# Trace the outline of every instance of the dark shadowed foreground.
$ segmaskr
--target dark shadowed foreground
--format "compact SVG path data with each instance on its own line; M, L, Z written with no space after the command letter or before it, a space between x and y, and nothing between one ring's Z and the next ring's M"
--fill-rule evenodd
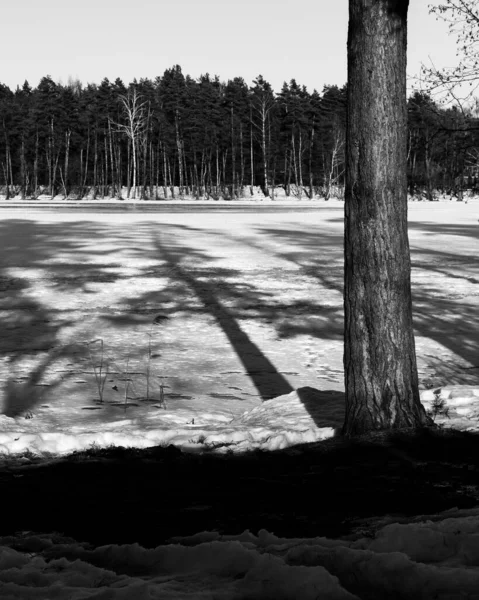
M58 532L96 545L138 542L145 547L154 547L167 542L172 537L208 530L236 534L248 529L255 533L263 528L281 537L343 536L358 530L362 535L372 533L375 525L369 519L389 514L396 517L436 513L453 508L469 508L477 505L479 490L479 439L478 434L440 430L425 429L417 433L404 431L387 434L378 434L349 441L339 438L275 453L257 452L241 456L186 454L173 447L142 450L113 449L84 452L48 462L28 455L21 461L9 459L1 467L0 484L3 536L21 531Z

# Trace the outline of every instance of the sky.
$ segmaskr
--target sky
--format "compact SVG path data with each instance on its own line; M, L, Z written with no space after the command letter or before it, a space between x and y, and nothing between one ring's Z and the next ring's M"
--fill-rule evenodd
M100 83L104 76L113 81L119 76L126 84L135 78L154 78L178 63L184 73L196 78L203 74L218 75L223 82L238 76L249 84L261 73L277 92L284 82L295 78L299 84L321 91L324 85L343 85L346 81L346 46L348 15L348 0L150 0L83 0L79 3L62 0L23 0L6 3L2 10L2 34L3 56L0 62L0 81L13 90L26 80L35 87L43 76L49 75L57 82L67 83L70 77L85 83ZM431 58L438 67L455 65L455 40L448 35L447 25L428 13L429 0L411 0L409 14L408 74L415 75L419 73L421 62L428 63Z

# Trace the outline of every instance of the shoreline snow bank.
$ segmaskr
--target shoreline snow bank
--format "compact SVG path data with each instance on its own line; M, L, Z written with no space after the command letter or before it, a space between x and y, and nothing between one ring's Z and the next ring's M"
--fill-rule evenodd
M60 600L75 597L115 600L159 597L163 599L214 598L225 600L245 598L289 600L293 598L332 600L352 600L367 597L406 599L477 599L479 587L479 510L467 516L444 514L439 521L431 521L425 515L423 521L411 523L392 523L379 529L374 537L361 537L357 540L317 538L280 538L263 529L257 536L246 530L240 535L221 535L216 532L201 532L192 536L175 538L171 544L148 549L136 544L102 546L96 548L56 534L37 534L28 532L15 536L0 537L0 595L11 600L52 597Z
M33 418L0 416L0 454L7 457L26 452L61 456L93 447L102 448L117 446L129 448L143 448L173 445L187 452L240 453L258 449L271 451L284 449L296 445L321 441L335 436L342 423L344 407L344 396L341 392L321 391L306 387L265 402L233 419L228 419L225 414L196 415L191 420L191 413L185 410L159 411L148 420L126 416L116 420L106 421L101 419L73 427L67 432L61 418L56 417L57 426L51 422L51 413L39 411ZM479 430L479 388L465 385L454 385L421 392L421 401L439 426L472 431ZM433 409L439 399L442 407Z

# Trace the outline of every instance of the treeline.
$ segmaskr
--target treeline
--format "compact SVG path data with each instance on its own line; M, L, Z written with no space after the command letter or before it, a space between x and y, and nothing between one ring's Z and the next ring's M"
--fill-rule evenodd
M410 194L414 196L420 195L434 201L437 191L460 196L465 189L479 190L479 105L473 106L466 109L456 106L445 108L433 101L428 94L417 92L408 99L408 182Z
M271 196L279 185L287 195L314 197L340 194L344 183L344 151L346 116L346 89L326 85L321 93L308 91L293 80L276 95L261 75L249 86L239 77L225 83L206 74L194 81L176 65L154 80L144 79L126 85L119 79L84 86L77 81L62 85L45 76L35 89L27 83L13 91L0 83L0 156L2 187L7 198L17 195L27 198L45 194L75 198L90 197L121 197L124 188L129 198L156 199L179 196L239 198L260 186L265 196ZM409 179L411 192L422 188L431 199L436 188L454 189L464 186L468 176L477 174L471 167L476 153L476 133L471 129L475 118L460 111L440 109L427 95L417 94L409 100Z

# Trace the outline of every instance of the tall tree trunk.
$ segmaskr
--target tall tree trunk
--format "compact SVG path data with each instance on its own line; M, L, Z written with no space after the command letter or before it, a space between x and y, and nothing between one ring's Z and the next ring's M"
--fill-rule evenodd
M133 199L136 200L137 175L137 155L136 140L133 136L133 139L131 140L132 156L132 162L133 176L132 185L133 195Z
M65 133L65 146L64 169L64 179L63 184L64 190L64 194L65 200L68 196L69 190L68 182L69 170L69 156L70 148L71 130L67 130Z
M55 154L55 139L54 124L54 120L52 117L50 124L50 168L51 172L50 179L50 184L51 200L55 197L56 192L55 187L56 172L57 160Z
M141 155L139 151L139 157L138 161L139 173L141 170L141 176L142 180L140 184L140 199L145 200L147 195L146 191L147 185L147 176L148 154L148 143L147 134L143 134L146 136L141 139Z
M10 199L10 184L13 184L11 172L11 167L10 146L9 139L5 122L3 119L3 124L5 143L5 167L4 167L6 187L6 199Z
M26 168L25 145L25 137L23 132L22 134L21 140L20 159L20 163L21 189L20 191L21 199L25 199L27 192L27 175Z
M253 134L253 124L252 113L252 109L250 106L250 166L251 174L250 187L250 191L251 197L254 193L254 157Z
M288 144L286 148L287 164L286 180L286 184L287 196L289 197L291 193L291 188L292 166L292 151Z
M7 200L10 196L10 187L11 187L13 195L15 195L14 186L13 174L12 169L12 163L10 143L6 130L5 129L6 147L6 173L7 191L6 189L7 195Z
M179 126L179 116L178 111L176 111L175 124L176 142L178 155L179 177L179 194L182 198L184 193L183 188L184 184L183 175L183 164L182 143Z
M313 125L310 131L309 157L308 167L309 169L309 198L312 199L314 198L313 169L313 147L315 130L314 125L314 119L313 121Z
M111 121L112 120L108 119L108 138L110 158L111 172L111 189L112 187L111 196L114 197L117 195L116 186L117 177L116 172L117 174L117 169L115 163L115 156L113 150L113 146L111 126Z
M244 168L243 143L243 125L240 121L240 159L241 165L240 180L239 185L241 192L241 196L243 196L244 176Z
M222 155L222 165L221 174L222 172L221 185L222 193L227 196L228 192L227 193L226 179L227 175L226 174L226 167L228 150L226 150Z
M110 190L109 179L110 181L109 172L109 159L108 142L107 137L106 130L104 130L104 137L103 135L104 141L104 184L107 197L111 197Z
M116 161L118 174L117 172L118 177L117 182L118 191L117 189L117 197L122 200L123 196L123 183L124 179L123 172L123 168L124 160L122 160L122 150L120 140L117 139L116 148L117 156Z
M150 200L154 198L157 199L157 192L155 192L155 167L156 163L155 152L153 145L153 141L151 139L149 146L149 195Z
M347 158L345 221L345 348L344 353L346 412L343 432L347 435L359 434L372 430L429 425L429 420L420 402L413 330L410 279L410 259L407 229L407 181L406 176L407 142L406 69L407 18L408 0L349 0Z
M169 159L169 157L167 161L168 167L168 174L170 185L170 190L172 199L176 198L175 197L175 188L174 183L175 185L174 179L171 172L171 164Z
M98 177L98 137L97 132L95 127L94 148L94 156L93 179L93 199L96 199L97 195Z
M101 165L100 184L101 194L101 198L104 199L105 197L105 165L103 160L101 160L100 165Z
M127 149L127 198L130 199L131 187L131 153L130 149L131 145L131 140L128 140Z
M206 194L206 177L207 169L206 154L206 150L207 149L203 148L201 158L200 176L200 180L199 185L200 185L199 196L202 197Z
M289 197L290 193L288 182L288 145L284 143L284 165L283 174L284 172L283 181L283 187L285 191L287 197Z
M425 162L426 184L426 194L427 200L432 201L434 198L432 186L431 168L431 164L430 143L427 137L425 144Z
M15 193L14 181L13 174L12 159L11 150L9 146L8 153L9 173L10 177L10 181L12 188L14 195Z
M89 159L90 139L90 131L88 128L87 142L86 153L85 162L85 166L83 179L81 185L80 198L83 198L85 193L85 189L87 184L88 170Z
M188 171L187 168L186 155L184 143L184 140L182 140L182 153L183 163L184 183L185 193L188 197L189 193Z
M157 144L156 157L156 161L155 166L156 170L155 177L155 200L159 200L159 196L160 174L160 169L161 151L160 142L159 138Z
M233 106L231 106L230 113L231 121L231 151L232 157L231 161L232 169L231 194L232 198L236 198L236 178L235 149L234 126L234 111Z
M263 160L263 171L264 187L263 192L266 197L270 196L269 195L268 166L267 140L266 133L266 122L267 114L265 105L263 104L261 108L261 144Z
M216 201L219 197L220 187L220 177L219 156L219 151L218 142L216 145L216 178L215 195L215 199Z
M5 195L5 199L8 200L10 199L9 187L8 178L8 167L6 161L4 164L2 161L2 168L4 176L6 189Z
M45 150L45 156L47 164L48 170L48 189L51 196L53 197L52 173L52 165L53 161L52 148L52 141L51 136L49 133L47 144Z
M35 147L34 164L33 168L34 186L34 198L36 199L38 195L38 172L39 150L39 134L37 128L35 139Z
M162 144L163 156L163 172L164 194L164 199L167 200L168 198L168 169L167 162L166 149L165 144Z
M300 128L299 131L299 138L298 159L299 180L300 196L301 197L302 197L303 189L304 186L303 181L302 160L303 151L302 138L302 132Z
M198 173L197 154L196 148L193 146L193 171L191 175L191 180L193 183L193 194L196 199L200 199L200 185Z
M292 133L291 142L291 154L293 161L293 165L295 180L296 190L298 187L298 173L297 160L295 146L295 141L294 132Z
M267 129L268 131L268 137L267 146L269 150L268 152L269 154L268 159L270 172L269 181L270 190L269 194L272 200L276 199L275 198L275 188L276 166L277 154L271 150L273 146L272 141L272 131L271 118L269 110L268 111L267 119L268 125Z

